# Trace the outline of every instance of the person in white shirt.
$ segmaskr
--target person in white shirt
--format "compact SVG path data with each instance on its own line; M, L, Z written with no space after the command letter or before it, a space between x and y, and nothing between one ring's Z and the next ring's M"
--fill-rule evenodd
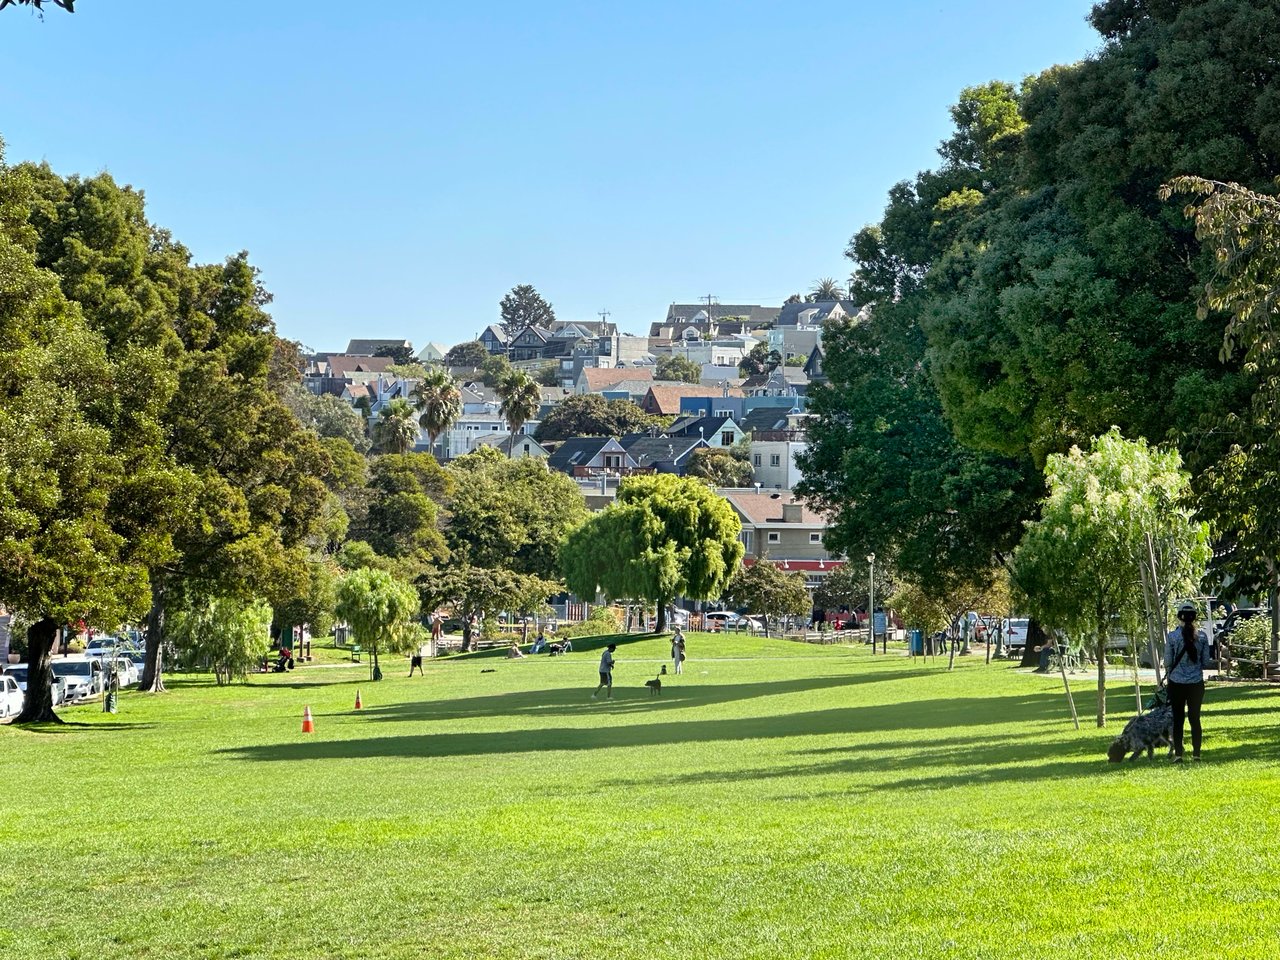
M678 675L682 673L682 665L685 658L685 639L681 630L677 628L672 639L672 658L674 662L674 674Z

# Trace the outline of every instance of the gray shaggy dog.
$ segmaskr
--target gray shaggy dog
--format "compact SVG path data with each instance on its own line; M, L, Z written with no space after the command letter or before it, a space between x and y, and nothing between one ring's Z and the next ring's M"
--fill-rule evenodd
M1155 747L1161 745L1171 745L1172 707L1166 703L1159 703L1148 711L1130 720L1108 749L1107 754L1110 762L1120 762L1132 751L1131 761L1135 761L1144 750L1153 760Z

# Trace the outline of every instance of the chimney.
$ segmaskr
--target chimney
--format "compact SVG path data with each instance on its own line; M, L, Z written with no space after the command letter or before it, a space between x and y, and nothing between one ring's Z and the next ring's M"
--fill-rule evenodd
M790 523L802 523L802 506L798 503L788 503L783 505L783 522Z

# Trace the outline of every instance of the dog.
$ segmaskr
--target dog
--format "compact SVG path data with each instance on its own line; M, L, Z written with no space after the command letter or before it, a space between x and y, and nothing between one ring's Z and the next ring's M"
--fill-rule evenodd
M663 675L667 675L668 671L667 670L667 666L664 664L662 664L660 672L660 676Z
M1107 754L1109 761L1115 763L1121 762L1132 750L1131 763L1145 750L1149 758L1154 759L1155 746L1172 745L1172 707L1167 703L1158 703L1148 711L1130 720L1108 749Z
M660 695L662 684L660 678L662 674L661 673L652 680L645 681L646 687L650 688L650 696ZM665 673L665 664L662 673Z

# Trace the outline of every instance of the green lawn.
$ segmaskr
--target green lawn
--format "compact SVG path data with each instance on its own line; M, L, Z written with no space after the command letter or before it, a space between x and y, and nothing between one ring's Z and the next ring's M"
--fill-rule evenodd
M1115 686L1113 730L1071 729L1059 681L970 658L954 670L838 647L693 635L685 677L668 676L660 699L642 687L669 648L665 640L636 640L620 646L614 701L593 703L596 652L521 661L462 657L429 664L425 678L405 679L405 661L383 662L390 679L371 686L366 665L309 667L226 689L178 678L164 698L125 694L117 718L85 706L64 712L76 725L39 732L0 727L5 786L0 803L0 957L31 958L614 958L914 957L981 958L1277 957L1279 950L1277 696L1262 687L1211 688L1206 707L1206 763L1107 765L1103 750L1132 708L1132 687ZM314 711L317 733L299 733L304 704ZM1080 682L1081 713L1093 714L1088 682ZM366 709L351 710L358 686Z

